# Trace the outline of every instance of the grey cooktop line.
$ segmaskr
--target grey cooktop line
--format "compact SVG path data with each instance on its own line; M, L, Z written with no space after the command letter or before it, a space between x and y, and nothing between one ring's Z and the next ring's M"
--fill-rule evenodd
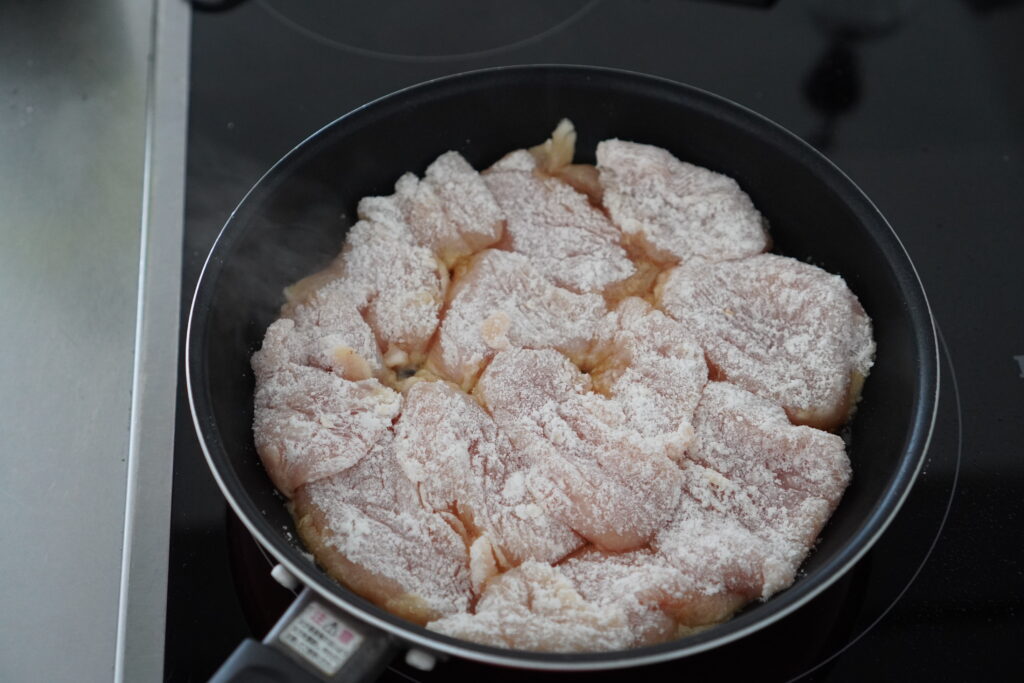
M188 8L177 0L99 0L91 3L7 3L0 26L0 286L0 494L1 535L8 550L0 556L0 614L0 681L108 680L118 674L134 680L158 679L161 675L177 330L184 142L184 102L187 49ZM151 71L155 34L163 44ZM187 42L170 51L165 46L183 35Z

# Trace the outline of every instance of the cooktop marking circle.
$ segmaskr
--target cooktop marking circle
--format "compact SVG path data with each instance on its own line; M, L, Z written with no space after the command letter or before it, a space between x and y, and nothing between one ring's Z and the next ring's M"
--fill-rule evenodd
M295 3L282 0L258 0L257 4L282 24L314 41L365 57L402 62L438 62L487 57L530 45L554 35L580 19L596 6L601 0L575 0L568 2L551 3L544 0L519 0L523 6L515 13L503 12L504 0L447 0L431 4L432 10L425 17L422 9L403 11L405 5L419 1L367 3L350 0L321 0L314 2ZM462 44L463 49L451 52L452 46Z

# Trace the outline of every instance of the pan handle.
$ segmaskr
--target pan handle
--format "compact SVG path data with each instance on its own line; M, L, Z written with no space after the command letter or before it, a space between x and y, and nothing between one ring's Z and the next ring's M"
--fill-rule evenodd
M270 683L302 683L320 681L371 681L376 679L397 654L399 648L393 637L381 630L343 616L316 596L310 588L306 586L261 643L251 638L243 641L212 677L210 683L248 683L254 681Z

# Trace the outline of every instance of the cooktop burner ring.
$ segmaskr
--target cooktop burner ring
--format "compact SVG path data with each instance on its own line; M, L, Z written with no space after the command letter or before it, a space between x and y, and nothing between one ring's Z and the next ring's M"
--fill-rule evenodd
M394 52L375 42L393 34L374 35L374 26L395 24L395 13L388 11L392 6L381 3L360 6L358 13L340 12L337 3L332 3L332 11L316 15L329 20L339 16L352 17L360 26L337 24L312 26L310 3L284 3L277 0L257 0L256 4L283 25L313 41L363 57L399 62L432 63L489 57L531 45L553 36L575 23L593 9L602 0L574 0L570 13L562 13L551 22L523 27L506 23L477 23L473 30L449 34L444 33L442 24L427 28L422 25L406 27L412 30L402 32L400 22L397 30L402 34L387 42L408 45L410 41L427 40L429 45L420 47L422 53L408 53ZM467 35L493 34L496 30L498 35L487 35L482 44L459 52L433 52L442 46L465 39ZM538 3L537 9L562 11L568 3ZM528 16L529 12L516 12L513 18L520 21L529 18L531 24L538 20ZM463 2L455 1L455 5L480 6L481 2ZM495 11L503 4L502 0L489 0ZM340 32L345 35L329 35L328 31ZM467 18L463 15L460 20L463 27ZM353 35L361 29L365 31L361 36ZM513 30L513 36L499 34ZM306 12L306 16L296 16L296 12ZM435 16L435 23L444 18Z
M955 450L955 464L950 490L942 518L924 556L908 581L889 604L858 634L849 639L845 645L813 667L791 679L796 680L830 664L867 635L896 605L914 583L927 563L945 527L957 489L962 458L963 432L962 407L958 383L954 364L940 326L936 320L935 325L936 333L948 373L948 385L952 390L955 408L956 445ZM929 466L930 459L925 464L925 468Z

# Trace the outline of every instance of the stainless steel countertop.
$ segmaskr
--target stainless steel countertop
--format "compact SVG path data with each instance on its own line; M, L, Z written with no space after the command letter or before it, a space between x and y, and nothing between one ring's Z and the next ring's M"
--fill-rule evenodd
M181 0L99 0L92 2L3 3L0 13L0 292L0 513L5 550L0 556L0 681L155 680L161 677L180 274L185 111L187 88L188 8Z

